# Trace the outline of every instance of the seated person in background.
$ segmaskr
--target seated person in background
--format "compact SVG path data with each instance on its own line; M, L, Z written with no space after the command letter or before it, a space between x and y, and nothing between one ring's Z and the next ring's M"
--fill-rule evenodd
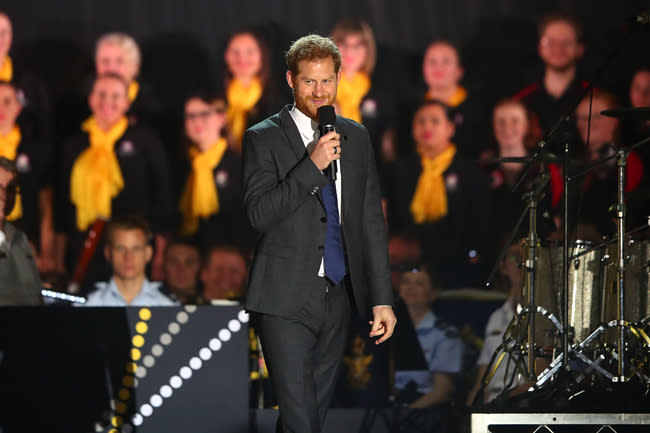
M523 196L532 188L532 183L539 174L539 166L532 168L523 183L515 192L511 191L518 180L527 164L523 162L500 162L486 166L491 178L491 188L493 193L496 231L499 239L503 238L514 230L517 220L528 205ZM493 111L493 128L494 136L497 146L497 158L522 158L528 156L528 152L526 144L530 137L529 130L529 119L526 107L522 102L512 99L505 99L496 104ZM548 218L545 220L539 219L537 230L543 234L552 231L552 227L547 228L540 223L547 221L550 225L550 216L549 207L556 208L560 203L560 197L547 193L537 207L543 212L538 215L543 217L545 211ZM548 170L551 177L550 184L545 187L546 191L551 192L550 185L557 185L562 183L562 176L556 165L551 165ZM519 227L518 233L524 233L528 232L527 218Z
M241 152L242 138L244 133L247 128L265 119L289 102L286 96L281 94L270 79L271 67L267 45L261 37L255 32L248 30L241 30L233 33L229 38L224 54L224 58L226 66L225 83L228 110L226 114L229 132L232 139L229 143L236 152Z
M635 71L630 84L629 93L630 108L650 107L650 66L642 66ZM623 141L621 144L627 146L631 145L650 136L650 121L646 120L636 120L634 119L628 120L623 119ZM643 160L646 165L650 163L650 148L646 143L637 149Z
M14 206L17 183L17 172L14 162L4 157L0 157L0 306L25 305L42 305L41 290L41 283L30 245L26 235L12 224L6 221L5 213L10 213Z
M406 232L395 233L390 236L388 246L389 262L391 266L391 281L393 289L396 290L399 288L402 275L406 269L405 267L413 268L413 266L422 262L420 241L415 234L405 231Z
M134 38L125 33L111 32L103 35L96 41L94 56L94 74L85 78L73 95L69 95L61 108L55 112L55 125L57 133L58 142L63 142L78 131L80 124L91 115L96 116L96 112L88 103L88 95L93 89L97 77L110 75L120 77L127 87L126 95L128 104L124 115L131 126L138 125L145 126L155 129L160 138L165 138L164 143L167 149L176 142L171 143L166 138L170 136L168 132L170 122L163 122L160 105L150 86L138 81L142 59L140 49Z
M483 377L493 354L501 343L505 332L515 314L518 305L521 301L522 291L524 280L521 266L523 262L520 243L513 243L508 249L507 253L499 264L498 273L498 278L495 282L496 289L507 292L509 297L502 306L491 314L486 325L484 343L477 362L478 369L477 378L474 388L468 393L466 405L472 405L481 387ZM506 384L510 381L510 375L515 371L511 360L506 357L501 363L492 379L484 390L481 402L487 403L503 392ZM532 384L527 384L517 376L513 382L513 388L510 392L511 396L524 391ZM511 373L506 377L506 370ZM510 367L506 367L510 361Z
M584 52L584 47L582 41L582 29L576 20L568 15L553 13L542 18L538 25L538 34L539 38L538 51L540 57L544 64L544 72L540 79L527 86L515 94L514 98L522 101L536 118L535 127L535 138L541 138L550 132L561 116L568 113L589 83L579 78L578 63ZM561 140L549 142L550 151L558 155L562 155Z
M395 155L394 130L395 116L394 99L384 88L378 87L373 75L377 58L377 49L373 32L369 24L361 19L347 18L337 22L331 32L331 37L341 52L341 69L342 73L338 85L336 106L338 114L362 124L367 128L380 170L383 164L394 161Z
M85 306L162 306L179 305L172 300L160 291L162 283L149 281L146 276L146 266L151 261L153 252L150 243L152 235L146 221L140 217L132 216L114 218L108 223L106 229L106 245L104 249L105 256L112 268L112 276L108 282L95 282L95 290L88 295Z
M634 108L646 107L650 107L650 66L642 66L635 71L630 84L629 97L630 106Z
M0 80L13 83L20 95L23 107L18 121L23 135L41 144L41 154L49 158L52 152L52 113L50 97L43 81L30 71L26 70L13 62L10 53L12 46L14 29L8 15L0 9ZM29 57L33 57L31 51Z
M164 255L163 269L164 275L164 286L163 290L183 304L190 304L197 305L206 303L201 293L198 276L201 265L200 254L199 249L191 241L177 240L173 240L167 244Z
M617 201L617 163L615 157L606 163L592 170L583 177L572 183L573 187L569 196L573 211L569 220L577 230L581 239L598 241L601 236L613 234L616 229L614 214L607 209ZM578 105L575 115L578 132L584 146L586 163L592 163L615 153L619 144L619 119L601 115L600 111L620 107L614 95L602 90L595 90L591 104L591 119L589 128L590 97L588 96ZM643 222L642 210L646 200L638 199L633 195L644 178L644 165L640 156L635 150L628 155L625 173L625 188L628 227L635 227Z
M137 42L130 36L123 33L115 32L102 35L97 42L95 50L95 66L97 75L115 74L120 76L128 84L128 99L130 104L127 115L131 124L144 123L151 127L159 110L158 105L154 100L153 96L146 86L144 91L137 79L140 71L141 61L141 53Z
M59 169L55 223L57 235L57 267L72 272L81 256L88 230L96 220L128 215L138 215L151 222L155 233L155 254L152 265L153 280L162 280L162 262L165 240L163 233L171 233L174 220L170 174L166 153L157 135L150 128L129 124L126 114L129 107L128 84L118 75L111 74L96 77L88 102L93 115L83 123L80 131L65 142ZM98 247L89 268L86 281L104 280L109 275Z
M180 210L182 214L181 234L193 238L201 250L205 250L214 245L227 243L249 247L253 246L254 231L247 222L241 201L241 156L228 146L226 126L226 103L223 97L207 92L197 92L188 98L185 104L185 140L186 164L185 184L180 201Z
M427 100L420 103L413 119L412 132L417 151L398 160L394 165L388 205L389 227L393 233L407 229L412 230L419 237L422 247L422 258L424 263L436 265L436 272L440 277L444 288L468 287L482 285L489 271L487 267L492 260L494 230L486 230L484 225L493 215L488 176L473 162L461 159L457 154L455 144L451 142L455 128L445 104L435 100Z
M429 370L396 370L395 375L395 387L398 393L406 389L412 381L416 386L416 393L409 398L405 396L410 408L424 408L431 407L452 401L455 388L453 376L461 371L463 345L456 329L436 318L431 308L441 292L438 284L434 282L431 273L424 267L410 271L405 272L402 277L399 289L399 296L407 308L412 324L415 328L419 343Z
M455 128L453 140L456 145L459 157L466 159L475 159L484 148L486 135L485 120L483 115L484 107L477 101L477 97L469 95L467 91L460 83L464 73L461 62L458 48L449 41L439 40L429 44L425 52L422 65L422 75L427 88L425 98L429 100L437 100L442 102L452 109L453 115L450 119L454 122Z
M47 173L49 169L48 151L41 142L34 140L29 132L25 133L17 121L23 108L22 103L18 95L19 91L13 84L5 81L0 81L0 156L7 158L15 162L20 188L17 194L14 209L6 218L25 232L36 253L36 261L40 271L45 272L54 269L54 239L52 197L52 187L48 184Z
M210 301L217 300L235 300L239 301L243 299L247 280L247 264L246 259L240 250L235 247L223 245L212 247L206 254L200 274L200 279L203 285L203 294L206 300Z

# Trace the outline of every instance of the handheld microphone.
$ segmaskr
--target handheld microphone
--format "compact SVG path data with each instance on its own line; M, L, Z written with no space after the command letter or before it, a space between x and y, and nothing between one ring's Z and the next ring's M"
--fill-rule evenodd
M331 132L335 131L336 114L333 105L328 105L319 107L317 111L319 119L319 131L321 136ZM334 159L326 169L326 171L332 180L336 180L338 170L337 161Z

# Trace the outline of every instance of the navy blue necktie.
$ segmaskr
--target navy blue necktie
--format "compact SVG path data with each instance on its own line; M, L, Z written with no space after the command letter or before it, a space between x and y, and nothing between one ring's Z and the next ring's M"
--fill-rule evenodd
M341 283L346 273L342 234L339 218L338 205L336 192L335 181L329 178L329 182L321 189L323 202L325 207L327 218L327 223L326 240L323 257L325 274L328 279L335 284Z

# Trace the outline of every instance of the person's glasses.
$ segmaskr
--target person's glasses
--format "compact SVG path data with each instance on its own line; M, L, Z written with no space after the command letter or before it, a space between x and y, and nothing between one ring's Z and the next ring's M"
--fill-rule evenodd
M563 48L569 48L574 46L578 43L574 40L566 39L555 39L548 37L543 37L541 40L542 45L550 47L553 46L557 46Z
M208 110L196 112L189 112L185 113L185 119L188 120L193 120L197 119L206 120L213 114L223 114L225 111L221 109L215 109L211 110Z

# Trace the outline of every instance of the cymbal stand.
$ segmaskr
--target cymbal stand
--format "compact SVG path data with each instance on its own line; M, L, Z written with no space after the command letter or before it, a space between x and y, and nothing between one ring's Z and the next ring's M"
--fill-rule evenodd
M618 286L617 296L619 304L617 313L618 329L617 341L618 349L618 377L612 380L621 382L625 382L625 328L622 323L625 317L624 310L625 265L625 221L626 211L624 199L625 171L628 153L620 148L617 152L618 189L617 194L618 198L617 202L616 211L618 243L618 267L617 271L618 279Z
M506 243L503 247L489 276L487 284L489 286L498 269L499 265L504 258L509 246L513 243L518 231L526 216L528 216L529 224L529 232L526 239L528 250L527 260L522 264L527 274L526 283L528 290L528 305L515 314L504 334L502 343L493 353L487 369L481 380L481 392L491 382L496 371L506 356L515 364L514 373L518 372L530 379L535 379L535 315L539 313L551 320L561 332L562 326L553 315L540 306L535 306L535 272L537 263L536 256L536 250L539 246L539 240L536 230L538 201L544 197L544 188L550 179L549 174L544 170L544 166L540 164L540 174L531 188L522 198L527 201L527 205L519 217L514 228L511 232ZM515 333L527 315L526 332L526 337ZM525 353L526 362L523 361ZM508 391L507 386L504 392Z
M535 379L535 349L536 323L535 284L537 263L536 250L539 246L539 239L537 233L537 216L538 198L544 195L544 188L550 177L544 170L544 166L540 164L540 176L536 181L536 185L527 194L528 203L529 231L526 241L528 253L524 265L524 270L526 273L526 286L528 290L528 306L527 308L529 317L527 330L528 334L527 367L527 375L529 379Z

